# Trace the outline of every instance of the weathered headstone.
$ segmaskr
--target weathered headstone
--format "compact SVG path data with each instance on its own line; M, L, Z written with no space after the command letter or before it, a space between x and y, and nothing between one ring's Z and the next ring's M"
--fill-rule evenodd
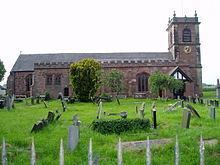
M151 165L151 156L150 145L149 136L147 137L146 146L146 165Z
M45 101L43 99L43 102L46 109L48 107Z
M145 115L145 103L144 101L141 105L140 109L139 110L139 115L141 119L143 119Z
M213 119L217 118L216 117L216 111L214 106L211 106L210 109L210 117Z
M60 91L58 98L60 98L63 110L63 112L65 112L67 108L66 103L64 99L64 97L62 93Z
M174 151L175 158L174 159L174 163L175 165L179 165L179 144L177 134L176 136L176 141Z
M118 165L122 165L123 164L122 153L122 149L121 138L119 138L118 145L118 154L117 152Z
M93 160L92 147L92 140L90 137L89 143L88 156L88 165L93 165Z
M200 141L200 149L199 147L200 155L200 165L205 165L204 157L204 153L205 147L204 142L201 134Z
M40 104L40 96L37 96L36 99L36 104Z
M157 127L157 123L156 119L157 121L156 116L156 110L155 106L152 110L152 116L153 124L153 128L156 129Z
M10 96L12 95L8 95L7 97L6 95L6 106L8 110L11 110L14 104L14 95Z
M192 97L190 96L188 96L189 102L192 102Z
M100 119L102 114L102 102L101 99L98 105L97 119Z
M35 151L34 138L32 138L31 152L31 159L30 164L32 165L36 165L36 155Z
M7 165L7 158L6 145L5 140L3 137L2 148L2 165Z
M217 79L216 93L216 97L219 98L220 98L220 86L219 79Z
M79 131L80 121L79 122L78 117L79 116L75 115L73 117L73 125L69 126L68 137L68 146L69 150L73 151L76 147L78 145L80 133Z
M186 108L187 108L191 111L193 115L199 118L200 118L200 117L199 113L195 110L196 109L189 104L186 104Z
M63 140L61 137L60 146L59 161L59 165L64 165L64 151L63 144Z
M48 123L50 123L54 121L55 113L50 111L48 113L47 119Z
M182 123L182 127L185 128L189 128L190 123L191 113L188 109L183 109Z

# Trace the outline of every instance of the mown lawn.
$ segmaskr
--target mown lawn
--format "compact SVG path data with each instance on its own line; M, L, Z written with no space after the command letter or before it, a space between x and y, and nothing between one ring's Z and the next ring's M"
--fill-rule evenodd
M220 108L218 108L215 122L209 116L209 109L205 106L192 104L199 113L201 117L200 119L195 117L191 118L190 129L181 129L182 109L177 107L177 110L172 112L166 112L168 105L175 102L175 100L165 101L165 100L135 99L122 99L120 107L116 101L110 103L106 102L103 103L103 110L107 112L113 112L128 111L128 118L133 118L138 117L135 111L135 107L143 102L146 102L146 118L151 118L151 106L153 101L156 101L158 128L155 130L152 129L148 132L130 132L119 135L104 135L92 131L89 127L92 121L96 118L97 112L97 105L90 103L80 103L68 104L68 110L62 114L61 118L56 122L46 127L41 131L37 133L30 133L33 124L47 116L48 111L62 110L60 101L56 100L48 102L48 108L44 108L43 103L34 105L26 105L25 102L15 104L15 110L9 111L0 109L0 139L6 138L7 146L8 164L17 165L23 165L30 164L30 152L31 138L34 137L37 156L37 164L48 165L54 165L59 163L59 148L60 140L62 137L64 141L65 157L65 164L70 165L74 164L79 165L88 164L87 161L89 137L93 139L93 153L99 156L99 164L108 165L117 164L117 151L116 147L119 136L124 141L131 141L146 140L148 135L150 139L173 138L173 143L160 148L152 148L152 164L159 165L169 165L174 164L174 150L175 136L178 135L180 144L180 157L181 165L194 165L199 164L199 141L201 133L205 139L218 139L218 144L215 146L206 146L205 151L205 163L209 165L220 165ZM74 152L69 152L67 149L68 126L72 125L72 115L78 114L81 122L80 131L80 140L79 144ZM123 151L123 158L124 164L132 165L139 164L145 164L145 150L139 151Z

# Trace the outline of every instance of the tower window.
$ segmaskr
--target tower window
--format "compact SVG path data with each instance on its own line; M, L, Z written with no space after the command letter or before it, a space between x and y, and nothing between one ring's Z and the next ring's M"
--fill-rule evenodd
M146 92L148 89L148 78L146 74L144 73L137 75L138 88L138 92Z
M183 42L191 42L191 30L187 28L186 27L183 31L183 38L182 36Z

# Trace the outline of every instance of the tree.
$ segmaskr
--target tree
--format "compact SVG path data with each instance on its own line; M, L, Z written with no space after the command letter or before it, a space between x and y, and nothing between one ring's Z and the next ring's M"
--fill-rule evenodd
M123 74L115 69L112 69L114 70L110 70L112 71L108 73L110 74L107 74L106 78L106 82L107 86L111 89L111 91L116 93L116 99L119 105L120 105L119 99L118 98L118 94L121 92L122 88L122 84Z
M90 98L94 96L99 86L100 82L100 74L101 67L100 63L93 59L83 59L79 61L70 65L70 76L72 85L75 93L77 97L80 101L86 102L90 100Z
M159 92L161 91L165 91L165 95L166 95L166 91L169 90L171 92L173 92L173 90L179 90L183 89L183 82L174 78L174 77L164 74L160 72L155 72L155 73L151 75L149 79L150 87L151 91L154 95L159 96Z
M3 63L0 58L0 83L3 79L6 71Z

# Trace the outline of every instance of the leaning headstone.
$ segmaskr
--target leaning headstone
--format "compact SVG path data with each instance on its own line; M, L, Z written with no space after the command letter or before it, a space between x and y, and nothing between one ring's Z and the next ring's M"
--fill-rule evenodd
M31 160L30 164L32 165L36 165L36 155L35 151L34 138L32 138L31 152Z
M119 138L118 145L118 154L117 152L118 165L122 165L123 164L122 153L122 149L121 138Z
M185 128L189 128L190 123L191 113L188 109L183 109L182 123L182 127Z
M214 106L211 106L210 109L210 117L213 119L217 118L216 117L216 111Z
M90 137L89 143L88 156L88 165L93 165L93 159L92 156L93 158L92 153L92 140Z
M6 145L5 140L3 137L2 148L2 165L7 165L7 158Z
M205 147L204 142L201 134L200 141L200 146L199 150L200 154L200 165L205 165L205 164L204 161L205 163L204 158L204 153Z
M220 86L219 79L217 79L216 93L216 97L219 98L220 98Z
M176 141L174 150L175 154L174 163L175 165L179 165L179 144L177 134L176 137Z
M64 165L64 151L63 144L63 140L61 137L60 146L59 161L59 165Z
M60 91L58 98L60 98L63 110L63 112L65 112L67 108L66 103L64 99L64 97L62 93Z
M187 108L191 111L193 115L199 118L200 118L200 116L198 112L196 111L194 107L189 104L186 104L186 108Z
M147 137L146 148L146 165L151 165L151 156L150 145L149 136Z
M43 102L46 109L48 107L45 101L43 99Z
M50 111L48 113L47 119L48 123L50 123L54 121L55 113Z

